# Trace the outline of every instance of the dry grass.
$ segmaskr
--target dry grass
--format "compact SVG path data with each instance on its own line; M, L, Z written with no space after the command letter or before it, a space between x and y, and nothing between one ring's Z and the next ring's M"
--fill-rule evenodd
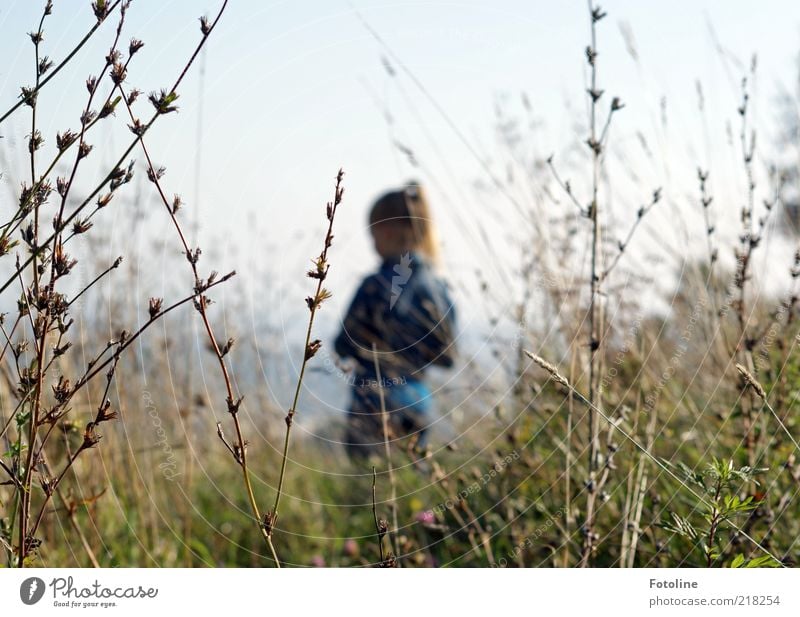
M267 565L576 567L793 566L800 557L800 467L796 402L799 377L797 283L800 259L767 267L786 271L784 290L777 299L762 293L760 257L784 188L780 173L761 186L745 84L739 110L742 199L741 231L732 244L716 232L714 220L738 205L715 203L708 172L699 171L699 226L691 240L704 248L700 259L681 254L667 314L653 309L658 294L639 247L651 211L676 198L677 188L648 189L644 205L630 209L626 221L613 223L605 190L615 171L608 159L611 122L624 121L622 101L602 91L599 56L605 13L589 1L588 110L583 154L566 161L544 157L531 179L531 203L520 201L489 167L493 187L530 220L517 277L507 272L483 282L480 302L513 334L487 337L498 362L489 370L475 362L464 368L463 391L440 396L442 406L464 411L453 427L456 438L435 441L427 452L406 452L385 436L386 456L361 469L334 446L296 433L305 381L325 342L313 338L316 312L324 302L335 211L342 200L342 174L338 175L322 249L307 276L315 281L297 377L282 386L293 396L287 409L278 409L265 392L241 377L246 366L255 366L263 349L235 343L224 325L242 318L238 306L212 307L209 292L233 276L206 271L201 251L187 240L180 205L147 142L147 135L176 105L178 87L220 17L201 20L201 38L172 87L149 95L150 115L123 78L141 42L121 43L127 4L95 3L98 30L116 20L115 46L90 82L80 130L63 132L54 142L40 135L36 101L63 63L47 65L37 33L48 23L49 3L32 38L36 61L35 79L0 122L16 114L31 117L25 153L32 174L20 181L19 200L5 205L0 248L8 272L0 291L13 309L0 321L0 438L0 550L9 566L262 566ZM144 155L145 188L159 197L184 264L164 264L188 275L183 294L168 302L154 293L129 301L124 290L125 261L91 262L96 274L77 286L70 249L79 237L102 242L104 213L122 200L135 170L126 163L135 148ZM67 207L75 176L88 172L96 124L124 120L134 136L88 198ZM183 311L197 320L215 372L177 367L173 358L192 353L183 333ZM547 206L569 204L545 235ZM161 341L145 335L160 320L171 336ZM514 309L500 314L502 292L516 294ZM58 162L72 162L66 177L54 175ZM571 184L567 174L591 178L585 187ZM271 509L260 509L264 495L275 495ZM213 418L214 404L224 410L219 424Z

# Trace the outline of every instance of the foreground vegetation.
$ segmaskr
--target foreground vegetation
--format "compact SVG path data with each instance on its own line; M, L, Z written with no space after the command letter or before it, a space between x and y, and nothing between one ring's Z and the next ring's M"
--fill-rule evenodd
M0 249L6 263L3 279L1 432L0 545L7 566L465 566L734 567L793 566L800 555L800 469L796 401L800 366L796 350L800 252L788 264L768 264L771 272L785 272L784 291L776 298L761 293L758 254L769 238L771 217L779 216L784 176L776 170L761 187L755 136L750 130L747 81L742 84L740 152L743 183L740 232L734 247L716 236L714 218L740 205L713 203L708 173L698 169L698 204L704 223L694 240L709 247L703 258L683 256L666 315L649 306L656 294L641 260L629 254L647 216L665 201L665 191L654 186L643 206L631 209L624 232L614 241L603 196L610 128L625 104L601 90L598 36L606 14L589 2L590 40L586 50L589 110L584 157L564 170L557 157L546 159L547 176L534 178L561 207L560 223L544 231L534 204L520 204L496 177L496 190L533 219L516 286L515 310L498 316L490 339L504 386L490 389L483 367L464 356L463 389L440 397L444 410L463 409L452 438L436 440L427 452L406 452L390 444L388 455L365 465L348 461L336 444L297 435L306 368L319 361L314 316L329 294L324 285L331 263L335 215L343 200L343 174L337 174L331 201L321 213L328 227L304 287L307 309L298 374L285 386L293 396L290 407L279 410L263 392L240 392L235 369L255 360L220 331L234 317L211 303L214 288L234 276L214 273L184 233L180 200L147 149L146 134L177 106L179 84L225 10L200 22L201 39L172 87L150 94L148 115L135 106L137 94L125 83L129 64L143 43L121 43L127 2L93 2L98 27L117 18L114 46L87 84L88 98L79 129L46 139L37 127L37 99L60 67L41 54L43 26L53 9L49 1L31 38L36 56L35 85L23 88L20 103L0 118L27 112L32 123L25 144L32 177L20 181L18 203L5 204ZM104 213L138 171L145 175L175 233L186 290L174 299L130 298L112 283L108 307L96 290L123 262L96 265L96 276L76 287L69 279L76 262L67 252L79 236L101 234ZM86 169L93 126L116 119L130 126L130 144L88 197L71 200L75 177ZM192 367L172 367L175 342L145 335L156 321L180 337L186 314L195 318L215 372L200 379ZM98 305L114 315L112 340L103 337ZM145 158L141 170L126 163L134 148ZM71 160L70 175L56 176L55 163ZM75 335L77 315L92 327L88 334ZM482 286L489 305L499 283ZM566 175L590 178L573 186Z

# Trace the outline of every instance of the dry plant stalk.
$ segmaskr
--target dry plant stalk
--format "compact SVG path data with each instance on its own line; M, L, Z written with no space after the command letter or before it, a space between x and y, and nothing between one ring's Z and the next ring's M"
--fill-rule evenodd
M312 260L314 267L306 273L308 277L317 280L315 294L306 298L306 304L310 314L305 337L304 352L291 406L285 417L286 428L278 483L274 505L271 511L264 516L264 525L267 535L271 538L278 517L280 501L282 496L289 451L290 435L307 364L314 357L321 347L322 343L319 339L311 340L313 326L316 313L321 306L331 295L323 286L330 267L328 260L328 251L333 241L333 226L337 210L343 198L344 188L342 184L344 172L340 169L336 177L336 181L333 201L326 204L326 215L328 226L322 251L316 259ZM280 566L279 561L275 564Z
M390 505L393 527L389 534L389 539L396 556L396 565L400 564L398 548L396 544L395 534L398 527L396 488L389 436L390 431L388 414L386 409L382 378L377 352L376 344L373 341L372 348L380 406L385 452L391 492Z
M582 206L568 181L563 181L557 172L551 155L546 161L556 181L582 215L589 219L591 226L591 248L589 282L588 331L588 396L591 404L588 408L588 442L587 477L583 485L586 491L585 513L581 533L583 538L579 563L581 567L590 566L599 536L594 530L598 496L608 480L612 466L610 458L601 456L598 410L603 408L600 371L604 360L606 323L604 305L601 299L607 293L603 286L620 261L644 218L661 199L661 189L654 190L650 202L637 210L635 219L625 237L617 242L616 253L610 259L608 266L604 267L601 212L599 200L600 179L612 118L625 106L618 97L613 97L603 124L599 121L599 103L605 91L599 87L597 64L598 53L597 38L597 23L606 17L606 12L588 0L592 39L584 52L590 68L590 82L587 91L589 98L589 135L585 142L591 152L591 198L586 209Z
M593 408L602 406L598 384L599 366L603 332L603 314L599 296L600 292L601 252L601 228L598 213L598 199L600 164L603 146L597 138L597 112L598 102L602 94L597 85L597 58L596 23L606 15L589 0L589 9L591 16L591 45L586 49L587 60L590 66L591 80L589 95L591 100L590 113L590 135L587 142L592 152L592 195L588 215L592 224L589 320L589 394L591 405L589 411L589 451L587 492L585 522L582 531L584 539L581 560L581 567L589 565L596 539L594 529L595 504L597 491L597 473L599 462L599 428L597 415Z
M201 291L193 306L200 316L212 351L218 363L225 388L225 403L234 427L235 441L231 444L225 436L221 423L217 423L217 435L240 467L251 512L275 564L280 564L270 536L262 522L250 476L247 458L247 443L242 430L239 413L244 397L235 393L230 375L224 359L236 343L231 337L223 345L218 342L208 316L208 308L212 300ZM148 178L154 185L179 238L183 251L191 270L195 290L202 290L204 286L216 279L217 273L213 271L205 279L200 276L198 265L202 252L200 247L190 248L185 233L177 215L183 203L178 194L168 199L161 180L167 169L155 166L142 134L138 140L146 160ZM175 85L171 89L151 93L148 98L158 114L168 114L178 109L174 104L178 97ZM210 22L205 18L200 18L202 39L192 57L196 58L205 42L218 22L227 4L226 0L216 18ZM120 81L117 88L128 112L133 128L142 125L134 113L131 105L137 94L126 92Z
M138 140L151 128L161 113L157 111L147 122L130 127L137 136L93 190L66 215L66 205L83 164L94 148L87 140L96 124L112 116L122 97L112 96L125 77L128 65L143 44L137 39L131 39L124 62L120 42L130 1L93 2L96 24L57 66L41 50L44 22L54 9L51 0L46 1L37 29L29 34L34 47L35 85L22 88L21 100L0 116L0 123L25 106L31 108L31 127L27 144L30 164L30 184L23 181L16 213L0 227L0 256L8 254L20 243L11 237L18 230L29 255L23 262L18 255L12 276L0 287L0 294L18 282L22 291L17 318L10 330L2 329L6 342L0 355L0 362L10 350L18 380L18 403L0 432L5 437L15 419L12 465L1 465L15 491L9 538L17 533L17 546L2 542L10 559L19 567L26 566L43 541L37 535L53 495L59 496L74 527L74 507L62 496L61 485L77 459L100 442L99 426L119 417L108 396L123 352L160 318L230 278L233 274L198 284L192 294L164 308L162 299L150 299L149 319L134 333L123 331L90 360L85 371L74 382L61 374L56 381L51 375L60 369L61 358L73 357L72 343L65 338L74 322L69 313L75 301L120 265L122 256L70 297L59 290L78 262L66 252L71 240L92 230L94 217L111 202L118 190L133 179L133 164L123 165ZM55 136L56 154L40 174L37 153L46 141L38 127L38 97L51 78L63 69L117 9L119 14L115 36L97 77L91 76L86 81L88 99L80 117L80 131L65 130ZM71 410L76 394L84 389L102 372L105 376L105 386L91 421L85 425L82 441L74 451L66 450L60 469L54 469L44 449ZM42 210L55 190L60 199L50 235L41 238ZM54 187L50 177L59 161L72 151L75 155L67 176L58 176ZM106 97L100 97L100 87L107 75L114 84ZM172 90L180 85L198 51L185 64ZM97 560L79 529L84 549L93 565ZM212 28L204 20L204 35L198 49L203 45ZM33 342L33 361L26 362L28 343ZM26 326L30 326L30 339L26 338Z
M389 532L389 526L387 521L378 517L377 511L376 490L377 476L375 467L373 465L372 501L372 508L374 521L376 532L376 537L379 549L379 559L380 557L379 567L397 567L398 564L397 559L393 553L385 554L383 544L383 539Z
M750 337L748 319L746 315L747 290L753 253L760 243L766 220L766 216L759 221L759 232L755 231L753 225L753 215L756 185L753 167L756 138L754 129L748 138L748 129L749 95L747 89L747 78L742 79L742 102L738 110L741 119L740 134L741 156L747 184L747 201L742 207L741 214L742 232L740 236L740 246L735 249L736 265L734 276L734 284L738 291L738 297L734 302L734 310L739 328L739 340L736 347L736 355L743 363L752 365L752 349L755 343ZM741 400L743 428L743 438L749 466L753 466L755 461L756 438L753 429L753 413L754 401L750 398Z

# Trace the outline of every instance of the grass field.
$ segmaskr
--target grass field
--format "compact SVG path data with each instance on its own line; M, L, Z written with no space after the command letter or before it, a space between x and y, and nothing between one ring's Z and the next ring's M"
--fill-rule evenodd
M89 81L78 128L47 135L36 99L49 93L49 79L73 60L46 58L42 31L58 27L48 2L30 36L35 71L16 104L0 115L5 147L25 162L23 177L7 178L14 194L2 196L0 360L0 550L3 566L95 566L680 567L792 567L800 558L800 428L797 415L800 249L785 261L769 247L794 243L787 192L792 169L769 169L754 130L751 91L757 67L745 67L730 147L737 161L737 202L715 201L714 188L724 183L698 168L695 187L650 186L618 221L606 195L621 173L619 159L607 160L627 104L602 88L604 37L610 36L605 11L589 1L585 64L587 117L574 118L585 130L577 154L516 163L527 170L531 198L487 165L484 186L527 222L521 229L508 220L509 233L523 234L519 262L492 277L492 267L456 283L477 290L475 296L459 295L464 314L485 316L486 335L465 319L457 368L444 377L437 401L443 419L426 451L406 451L386 433L386 454L362 463L349 460L338 442L342 422L319 420L308 384L332 347L316 319L329 305L329 273L345 260L336 238L339 211L351 207L346 194L350 169L307 180L324 185L331 196L309 228L324 226L310 260L296 264L294 327L306 336L296 341L296 357L284 357L258 335L244 344L228 333L248 322L236 298L218 302L222 288L235 290L241 274L226 270L197 247L175 182L157 164L150 137L183 100L177 95L226 9L225 1L190 34L194 47L176 68L174 85L142 95L126 79L142 43L126 29L127 2L93 2L98 28L118 32L112 48ZM108 214L114 207L142 204L146 198L159 206L149 217L172 233L172 252L146 256L158 271L175 272L169 286L139 285L132 264L145 263L139 247L106 259L103 240L134 222ZM128 126L127 141L102 157L92 144L102 122ZM653 265L647 249L669 233L682 234L687 251ZM653 214L679 202L694 215L692 220L674 216L674 230L647 229ZM265 356L286 370L281 381L260 383L257 372ZM717 229L735 218L734 236ZM697 167L677 156L674 165Z

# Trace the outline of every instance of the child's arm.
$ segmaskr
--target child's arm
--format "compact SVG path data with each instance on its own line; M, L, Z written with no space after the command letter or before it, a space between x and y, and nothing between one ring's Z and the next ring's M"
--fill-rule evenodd
M337 354L344 358L350 357L356 359L369 357L371 353L371 345L375 337L372 312L376 304L374 296L375 286L371 276L363 282L356 293L346 313L341 330L334 343L334 347Z
M428 350L431 356L430 361L435 365L450 369L454 364L456 349L455 343L456 329L456 310L444 281L440 279L434 279L433 283L427 291L430 295L423 302L428 311L429 317L429 330L420 342L421 347Z

